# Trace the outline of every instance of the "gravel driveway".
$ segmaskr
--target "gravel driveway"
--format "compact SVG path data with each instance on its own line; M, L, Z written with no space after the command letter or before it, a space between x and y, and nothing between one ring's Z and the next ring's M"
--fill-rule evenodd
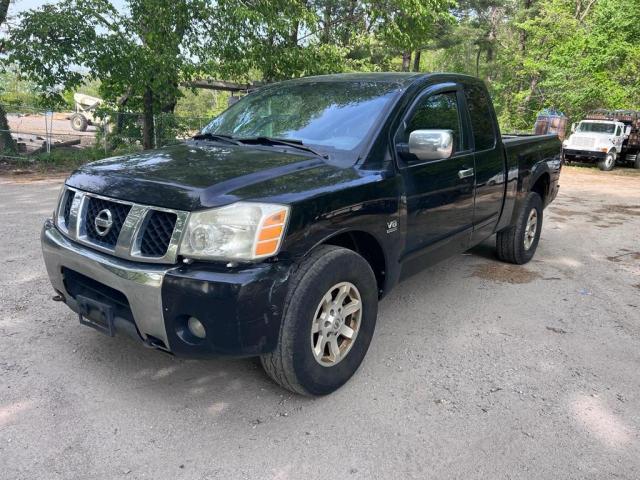
M254 361L223 359L200 361L174 359L121 338L112 339L80 325L66 306L54 302L40 253L39 228L53 207L61 181L0 181L0 479L363 479L448 478L471 479L640 479L640 176L567 167L563 172L559 198L547 209L541 242L534 261L522 268L496 262L490 242L409 279L383 300L376 334L362 368L344 388L327 398L311 399L294 396L272 384Z

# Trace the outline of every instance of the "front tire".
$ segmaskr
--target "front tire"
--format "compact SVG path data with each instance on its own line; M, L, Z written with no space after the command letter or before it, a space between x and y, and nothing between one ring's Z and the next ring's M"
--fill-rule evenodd
M87 130L88 126L88 121L82 114L76 113L71 116L70 122L72 129L76 131L80 131L83 132Z
M316 396L332 393L346 383L359 367L368 349L375 329L378 301L376 278L368 262L358 254L348 249L328 245L319 247L307 259L303 260L291 278L289 290L285 304L278 345L274 351L261 357L261 362L266 372L276 383L289 390L303 395Z
M530 261L533 257L537 248L541 232L543 217L543 205L542 200L539 194L535 192L529 192L525 200L524 205L520 212L516 221L515 225L497 233L496 242L496 247L497 257L503 261L515 264L524 264Z
M600 170L605 171L610 171L615 167L616 161L616 153L614 152L609 152L604 159L598 162L598 166Z

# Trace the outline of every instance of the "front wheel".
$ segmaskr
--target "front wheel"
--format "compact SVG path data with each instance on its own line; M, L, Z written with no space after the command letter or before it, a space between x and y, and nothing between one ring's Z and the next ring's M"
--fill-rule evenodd
M609 152L604 159L598 162L598 166L600 170L605 171L610 171L614 168L616 161L616 156L615 152Z
M74 113L71 117L70 121L72 129L76 131L80 131L83 132L87 130L88 124L88 120L83 115L79 113Z
M296 393L315 396L329 394L344 385L359 367L369 347L375 328L377 313L377 285L375 275L365 258L350 250L333 246L321 246L302 262L291 279L289 291L285 304L278 345L274 351L261 357L261 362L267 374L279 385Z
M526 198L523 206L514 225L502 231L498 232L496 239L496 249L498 258L503 261L516 264L524 264L530 261L533 257L537 248L541 232L543 216L543 205L542 200L539 194L535 192L529 192Z

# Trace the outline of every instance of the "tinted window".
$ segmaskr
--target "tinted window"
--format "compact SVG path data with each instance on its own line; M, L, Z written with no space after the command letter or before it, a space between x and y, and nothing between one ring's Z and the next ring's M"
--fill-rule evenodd
M469 111L472 129L474 136L476 150L486 150L494 147L495 139L494 123L492 114L490 101L486 92L481 87L475 86L465 87L465 94Z
M396 96L398 87L394 84L360 81L338 82L286 82L261 89L243 98L211 122L203 131L215 134L222 134L245 138L264 136L298 140L324 151L350 151L359 147L382 115L390 101Z
M436 94L421 100L413 114L405 124L403 131L399 136L399 141L404 143L408 142L409 135L412 131L428 129L443 129L452 130L454 141L454 153L461 150L461 134L460 123L456 93L454 92L448 92L446 93Z

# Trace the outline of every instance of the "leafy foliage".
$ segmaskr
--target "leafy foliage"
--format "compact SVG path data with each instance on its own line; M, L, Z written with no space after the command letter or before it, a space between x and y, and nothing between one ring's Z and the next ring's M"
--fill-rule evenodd
M491 90L503 129L531 129L537 112L546 107L554 107L577 119L592 108L640 108L640 42L640 11L637 0L160 0L126 0L124 9L118 11L109 0L62 0L24 13L11 33L9 60L49 104L71 100L69 92L91 83L114 109L144 112L144 146L153 146L154 115L178 111L198 111L203 115L214 115L226 107L227 93L196 93L181 86L195 78L268 82L297 76L354 71L410 70L412 62L414 70L455 71L482 77Z
M0 105L0 154L14 154L17 150L16 145L11 135L5 111L3 105ZM7 19L10 0L0 0L0 79L5 76L6 62L4 58L5 40L4 36L2 34L2 29ZM0 95L2 92L4 82L0 84Z

